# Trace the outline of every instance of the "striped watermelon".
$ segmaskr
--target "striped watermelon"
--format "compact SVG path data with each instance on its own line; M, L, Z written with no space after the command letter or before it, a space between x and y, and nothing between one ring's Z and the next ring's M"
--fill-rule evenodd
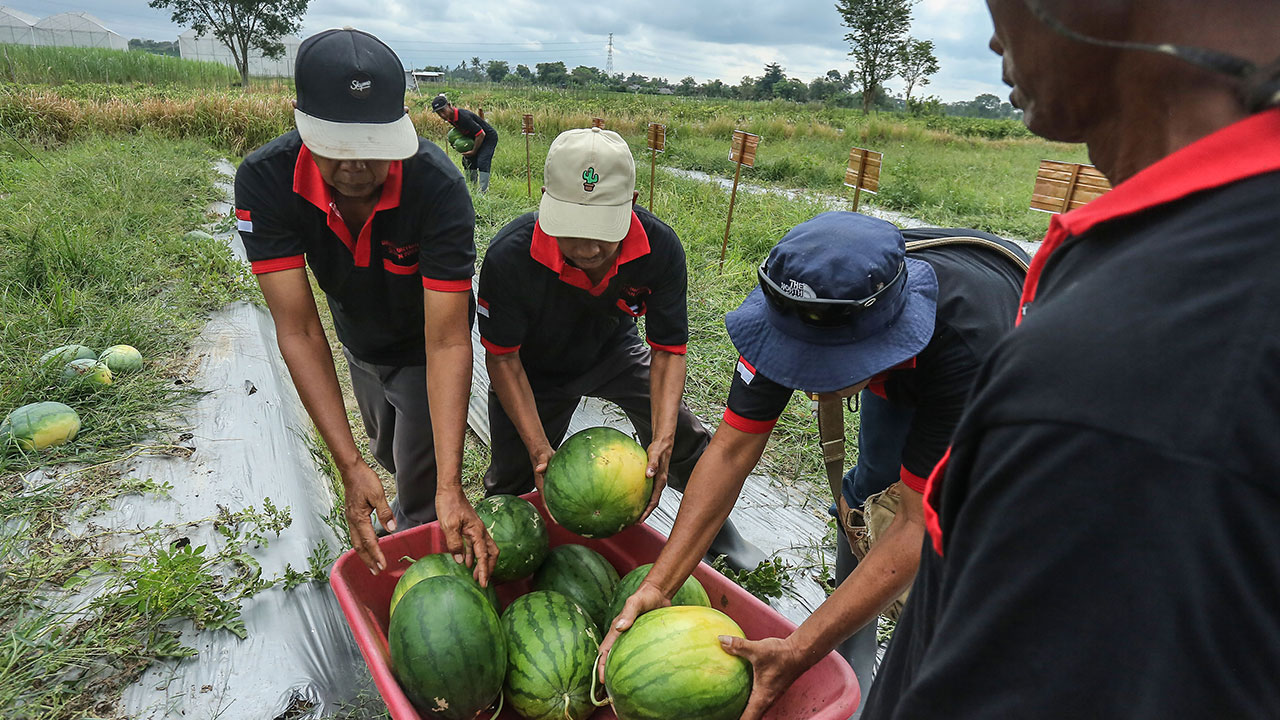
M413 562L401 577L394 589L390 602L389 613L393 614L401 598L411 587L428 578L444 575L453 575L474 581L472 571L464 565L456 562L449 553L438 553L425 556ZM495 588L492 583L486 588L479 588L478 582L477 587L484 593L496 612L501 612Z
M104 363L115 373L128 373L140 371L143 367L143 358L137 349L128 345L115 345L104 350L98 359Z
M14 446L23 451L39 450L69 442L75 438L81 427L81 422L75 410L64 404L56 402L40 402L19 407L8 415L0 425L0 453Z
M535 590L549 590L562 593L583 608L601 633L611 617L606 617L614 588L619 579L619 575L610 562L597 552L582 545L568 544L553 548L534 577L532 585Z
M507 668L506 642L499 616L473 582L453 575L443 575L423 580L404 593L390 622L388 640L392 670L408 698L435 716L449 720L472 720L479 711L492 705L501 692Z
M606 689L619 720L670 720L674 718L697 718L701 720L737 720L745 709L753 685L750 661L724 653L717 638L721 635L743 636L740 627L724 614L711 608L694 606L672 606L651 611L639 617L632 628L620 635L606 661Z
M590 538L604 538L609 537L636 523L649 503L653 490L653 479L646 476L648 461L646 452L634 439L613 428L597 427L579 431L565 441L549 462L544 484L544 498L549 514L559 524L579 535Z
M78 359L69 362L64 367L62 374L63 381L68 384L93 389L100 389L113 383L113 373L105 363L91 359Z
M475 510L499 549L499 553L492 577L499 582L507 582L528 577L541 565L548 552L548 536L545 523L536 508L526 500L512 495L495 495L479 501Z
M74 344L57 347L47 352L39 359L40 366L54 365L63 366L67 363L79 359L97 359L97 354L92 349L82 345Z
M591 620L577 604L560 593L551 591L534 591L516 599L501 617L507 642L508 668L505 686L507 702L522 716L530 720L584 720L595 710L590 698L591 678L598 650L599 636Z
M606 623L611 621L621 613L626 601L640 586L654 565L650 563L636 568L623 577L615 587L609 607ZM705 589L696 578L690 575L684 582L671 599L672 605L711 607L711 603Z

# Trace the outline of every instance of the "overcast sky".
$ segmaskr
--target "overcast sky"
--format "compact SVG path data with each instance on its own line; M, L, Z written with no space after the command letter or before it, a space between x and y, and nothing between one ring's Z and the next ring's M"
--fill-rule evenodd
M701 82L715 77L736 85L744 75L760 76L767 62L780 62L788 75L807 81L833 68L844 72L852 68L834 0L614 0L600 5L558 0L501 0L442 3L404 0L311 0L301 35L346 24L375 33L395 49L407 66L452 65L475 56L527 64L563 60L569 68L582 64L605 69L608 34L614 33L614 71L664 77L673 83L690 74ZM914 8L912 36L934 41L941 69L924 91L950 101L970 99L987 91L1006 100L1007 90L1000 81L999 59L986 48L992 27L984 4L975 0L921 0ZM145 0L0 0L1 4L41 17L61 12L88 11L124 37L172 41L183 30L169 22L169 12L149 8ZM901 90L896 80L888 86Z

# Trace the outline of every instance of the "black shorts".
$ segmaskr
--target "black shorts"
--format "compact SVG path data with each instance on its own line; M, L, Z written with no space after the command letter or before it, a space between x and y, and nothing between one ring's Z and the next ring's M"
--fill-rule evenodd
M474 168L481 172L491 172L492 159L495 151L498 140L498 136L495 130L493 133L486 133L484 142L476 156L470 158L463 156L463 164L465 168Z

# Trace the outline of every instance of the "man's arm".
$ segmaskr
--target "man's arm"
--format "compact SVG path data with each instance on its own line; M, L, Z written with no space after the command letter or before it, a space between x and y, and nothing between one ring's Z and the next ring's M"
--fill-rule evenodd
M378 547L370 516L375 510L383 526L395 530L395 522L378 476L364 461L356 446L350 428L330 349L304 268L296 268L257 276L276 328L278 345L303 404L334 458L344 484L345 512L352 543L362 561L376 574L386 568L385 558Z
M554 454L539 417L533 393L522 363L519 349L511 352L498 354L491 351L486 352L486 365L492 387L502 405L503 409L514 425L528 451L534 471L535 484L540 493L543 488L543 480L549 461Z
M486 136L485 131L481 130L474 136L473 150L462 153L463 156L470 157L475 157L478 153L485 140Z
M623 611L613 622L601 646L600 672L603 677L604 662L619 633L628 629L640 614L665 605L696 567L710 547L712 541L730 513L747 477L758 462L768 441L769 433L746 433L722 422L710 443L695 466L687 485L671 534L643 583L626 603Z
M884 534L830 597L786 639L770 638L754 641L731 637L723 645L725 651L752 661L754 669L753 690L741 720L758 720L798 677L829 653L841 642L870 622L912 583L919 565L924 526L922 495L899 482L898 487L901 499L898 512Z
M436 511L445 535L447 547L456 560L471 567L474 559L475 576L482 586L487 586L490 573L497 556L496 546L465 496L461 483L463 446L472 369L472 348L469 321L470 292L444 292L423 288L428 400L437 464Z
M674 442L679 410L686 381L686 356L678 354L654 348L651 358L650 382L652 437L648 450L648 463L647 474L655 480L651 499L640 520L644 520L657 506L666 483L669 464Z

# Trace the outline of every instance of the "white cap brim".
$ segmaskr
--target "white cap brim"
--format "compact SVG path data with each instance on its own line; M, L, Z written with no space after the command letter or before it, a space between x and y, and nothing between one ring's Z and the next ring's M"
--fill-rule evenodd
M620 242L627 234L630 228L633 209L630 199L624 204L613 206L587 205L563 201L555 198L548 192L544 192L540 201L538 221L541 230L552 237L582 238L610 242Z
M294 115L298 131L304 143L311 152L322 157L343 160L403 160L413 156L418 150L418 137L409 115L405 114L395 121L388 123L344 123L322 120L295 109Z

